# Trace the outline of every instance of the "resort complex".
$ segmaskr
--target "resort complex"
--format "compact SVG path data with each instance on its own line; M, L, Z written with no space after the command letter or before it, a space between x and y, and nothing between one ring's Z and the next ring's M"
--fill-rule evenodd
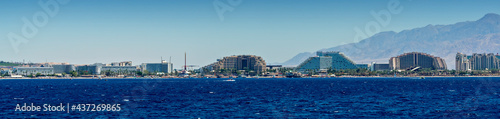
M311 57L307 59L295 68L298 72L312 71L316 71L330 69L335 69L339 70L346 69L369 68L367 64L357 64L342 53L340 52L316 52L317 56Z
M211 64L204 67L202 67L202 72L205 73L214 72L218 72L224 69L227 70L232 70L239 71L237 70L248 71L253 71L257 73L258 74L262 73L266 71L266 63L264 59L262 57L253 55L239 55L235 56L229 56L225 57L222 59L218 59L217 62Z
M435 57L431 55L423 53L415 52L410 52L412 53L407 53L400 55L399 56L390 58L389 63L390 69L395 70L405 70L417 68L430 68L434 70L443 70L447 69L447 67L445 61L439 57Z

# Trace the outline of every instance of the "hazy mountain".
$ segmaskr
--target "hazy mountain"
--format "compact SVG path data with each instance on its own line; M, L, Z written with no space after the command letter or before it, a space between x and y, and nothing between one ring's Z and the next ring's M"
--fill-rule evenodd
M283 63L281 63L282 65L287 66L294 66L299 64L304 61L308 58L316 55L314 54L316 53L307 52L303 52L305 53L299 53L299 54L295 56L291 59Z
M358 43L353 43L320 50L323 51L339 51L344 53L357 63L367 63L374 62L387 63L390 57L394 57L407 52L423 52L446 59L445 60L449 69L455 69L455 60L454 58L457 52L460 52L468 54L475 53L495 53L500 52L500 15L491 13L484 16L484 17L476 21L461 22L450 25L428 25L424 27L407 30L402 31L398 33L390 31L388 32L382 32L363 40ZM282 64L284 65L298 65L313 53L302 53Z

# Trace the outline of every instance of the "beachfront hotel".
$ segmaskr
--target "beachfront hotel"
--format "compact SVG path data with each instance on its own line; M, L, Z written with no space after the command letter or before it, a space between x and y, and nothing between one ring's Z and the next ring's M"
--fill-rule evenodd
M102 67L106 65L105 64L99 63L94 63L96 64L85 65L77 66L76 69L77 72L86 72L92 75L99 75L101 72Z
M76 67L73 65L65 64L61 64L59 65L52 65L55 74L60 74L64 73L69 74L71 72L76 70Z
M419 67L420 68L430 68L434 70L443 70L447 69L447 67L444 59L430 55L425 53L415 52L410 52L412 53L407 53L400 55L399 56L390 58L389 63L390 68L393 70L405 70Z
M460 71L479 70L498 69L500 69L500 57L498 54L496 55L492 53L487 54L485 53L482 54L474 53L472 55L468 55L460 53L457 53L456 58L456 70Z
M311 57L306 60L300 64L294 69L299 72L312 71L316 71L330 69L338 69L336 70L351 69L364 68L368 69L369 66L366 64L357 64L342 53L340 52L334 52L332 51L326 52L319 51L315 54L317 54L317 56Z
M250 70L254 71L258 73L262 73L266 71L266 63L263 59L262 57L253 55L239 55L235 56L229 56L225 57L222 59L218 59L217 62L211 64L204 67L202 68L210 71L214 71L224 69L244 70Z
M384 71L391 70L389 64L385 63L375 63L375 62L371 64L370 69L372 71Z
M140 65L140 68L142 72L149 71L147 72L156 73L154 72L158 73L162 72L163 73L172 73L173 71L173 64L169 62L167 62L163 60L162 59L161 63L144 63Z
M54 74L54 68L52 67L18 67L16 70L16 74L18 75L22 75L24 76L40 74L43 75L47 75Z

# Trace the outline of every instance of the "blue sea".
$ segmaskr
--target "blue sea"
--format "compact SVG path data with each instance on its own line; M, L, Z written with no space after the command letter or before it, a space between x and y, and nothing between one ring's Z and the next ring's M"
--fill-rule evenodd
M331 78L327 79L313 78L289 79L234 79L237 81L223 81L227 79L111 79L107 81L94 79L24 79L0 80L0 110L0 115L4 118L500 118L500 78L428 78L424 79L412 78ZM74 111L66 112L29 112L15 111L16 105L25 103L38 105L49 104L55 105L64 104L120 104L122 109L118 112L106 111L84 112Z

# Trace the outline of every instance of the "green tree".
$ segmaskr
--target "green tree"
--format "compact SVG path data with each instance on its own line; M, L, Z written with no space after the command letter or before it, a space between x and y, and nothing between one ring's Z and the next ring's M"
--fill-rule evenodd
M451 70L450 69L449 74L456 75L457 73L457 71L455 70Z
M494 74L499 73L499 69L492 69L490 70L492 74Z
M238 70L237 72L236 70L236 73L238 76L242 74L242 72Z
M72 71L70 72L73 77L78 77L79 76L78 72L74 71Z
M142 77L143 76L143 72L139 71L137 71L136 74L137 75Z

